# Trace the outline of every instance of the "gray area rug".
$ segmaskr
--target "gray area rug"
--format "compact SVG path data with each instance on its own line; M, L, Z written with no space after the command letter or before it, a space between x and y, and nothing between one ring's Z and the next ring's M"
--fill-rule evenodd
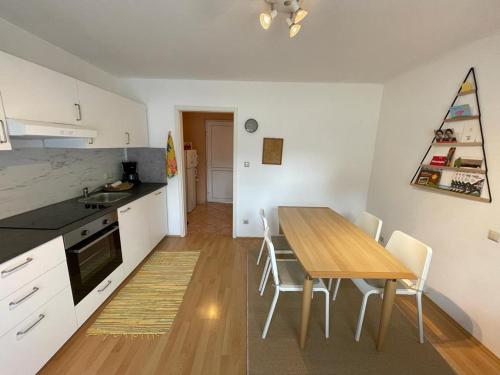
M342 283L336 301L330 304L330 339L324 339L324 293L315 294L312 304L308 338L305 350L300 350L298 341L301 307L301 293L281 293L266 340L261 339L261 334L269 309L274 291L272 283L268 283L264 296L260 297L257 291L264 262L259 266L255 266L257 251L250 251L248 258L248 373L252 375L263 374L267 375L282 374L291 375L308 374L315 375L338 374L433 374L446 375L455 373L430 343L419 344L417 336L417 331L412 322L408 321L396 307L394 308L390 328L383 352L377 352L375 347L381 304L381 299L376 296L369 297L362 334L359 343L353 339L362 296L353 283L347 280Z

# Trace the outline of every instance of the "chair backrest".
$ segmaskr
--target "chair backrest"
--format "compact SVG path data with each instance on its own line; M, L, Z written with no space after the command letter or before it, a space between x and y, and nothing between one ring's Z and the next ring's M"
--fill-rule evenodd
M378 243L381 232L382 224L382 220L375 216L365 211L363 211L358 217L355 224L368 234Z
M264 209L261 208L259 211L259 215L261 219L264 231L269 227L268 225L267 218L266 218Z
M275 250L271 238L269 227L267 227L264 231L264 238L266 242L267 246L267 248L271 263L271 268L274 281L274 283L277 287L280 284L277 264Z
M417 291L422 291L426 280L432 256L432 249L428 246L414 238L400 231L394 231L385 248L414 273L417 275L418 279L416 287Z

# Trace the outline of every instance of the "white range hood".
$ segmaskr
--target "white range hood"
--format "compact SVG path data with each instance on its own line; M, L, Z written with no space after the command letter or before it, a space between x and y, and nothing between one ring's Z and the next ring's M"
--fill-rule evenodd
M7 118L6 120L10 138L29 139L62 138L97 138L97 132L95 129L72 125L64 124L43 122L27 120L23 120Z

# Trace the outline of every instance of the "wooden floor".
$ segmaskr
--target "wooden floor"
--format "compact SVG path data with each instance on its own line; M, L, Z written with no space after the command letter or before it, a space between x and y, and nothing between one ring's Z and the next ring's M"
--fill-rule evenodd
M98 315L97 311L89 320L53 358L42 370L41 374L181 374L226 374L237 375L246 373L246 247L252 243L256 246L256 240L234 240L228 236L192 234L185 238L170 238L162 242L154 251L201 251L200 257L182 304L170 333L153 338L133 337L113 337L85 336L86 329Z
M424 312L425 337L458 374L466 374L489 375L500 374L500 359L483 346L434 303L424 296L423 306ZM405 315L414 322L416 328L416 317L417 311L415 298L408 297L396 298L396 304Z
M154 338L122 338L85 336L86 327L97 317L98 312L85 324L42 370L42 374L222 374L238 375L246 373L246 250L259 248L260 240L239 239L235 240L228 236L208 234L191 234L184 238L170 238L162 242L154 251L201 251L200 258L184 300L170 333ZM424 301L424 314L426 337L459 374L500 374L500 362L447 317L431 301ZM412 299L398 298L397 306L414 322L416 311Z

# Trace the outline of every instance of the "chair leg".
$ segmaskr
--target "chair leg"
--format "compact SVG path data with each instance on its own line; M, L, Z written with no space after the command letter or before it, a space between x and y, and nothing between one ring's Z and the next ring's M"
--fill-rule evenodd
M272 318L278 299L279 295L279 286L275 287L275 292L274 296L268 315L265 325L262 335L262 339L266 339L267 334Z
M424 342L424 333L423 320L422 313L423 315L422 306L422 292L421 294L420 292L416 294L417 303L418 311L418 315L419 335L419 340L422 345Z
M330 278L328 284L328 290L331 291L332 284L333 280L334 279Z
M262 243L258 257L256 264L259 265L264 249L265 243L265 238Z
M332 299L334 301L336 300L337 294L340 286L341 280L339 277L336 282L335 288Z
M330 300L328 291L325 291L325 338L329 339L329 319L330 321L329 312L329 300Z
M367 303L369 295L371 294L364 294L359 314L357 326L356 330L355 339L357 341L359 341L361 333L364 317Z
M270 262L270 258L268 258L269 260L269 264L266 271L265 270L265 275L264 282L262 286L261 293L261 297L264 294L266 286L268 282L269 276L271 272L271 267L272 269Z
M266 275L267 271L270 266L270 259L271 258L267 257L266 261L262 275L259 287L259 291L261 294L262 296L263 292L264 283L266 279Z

